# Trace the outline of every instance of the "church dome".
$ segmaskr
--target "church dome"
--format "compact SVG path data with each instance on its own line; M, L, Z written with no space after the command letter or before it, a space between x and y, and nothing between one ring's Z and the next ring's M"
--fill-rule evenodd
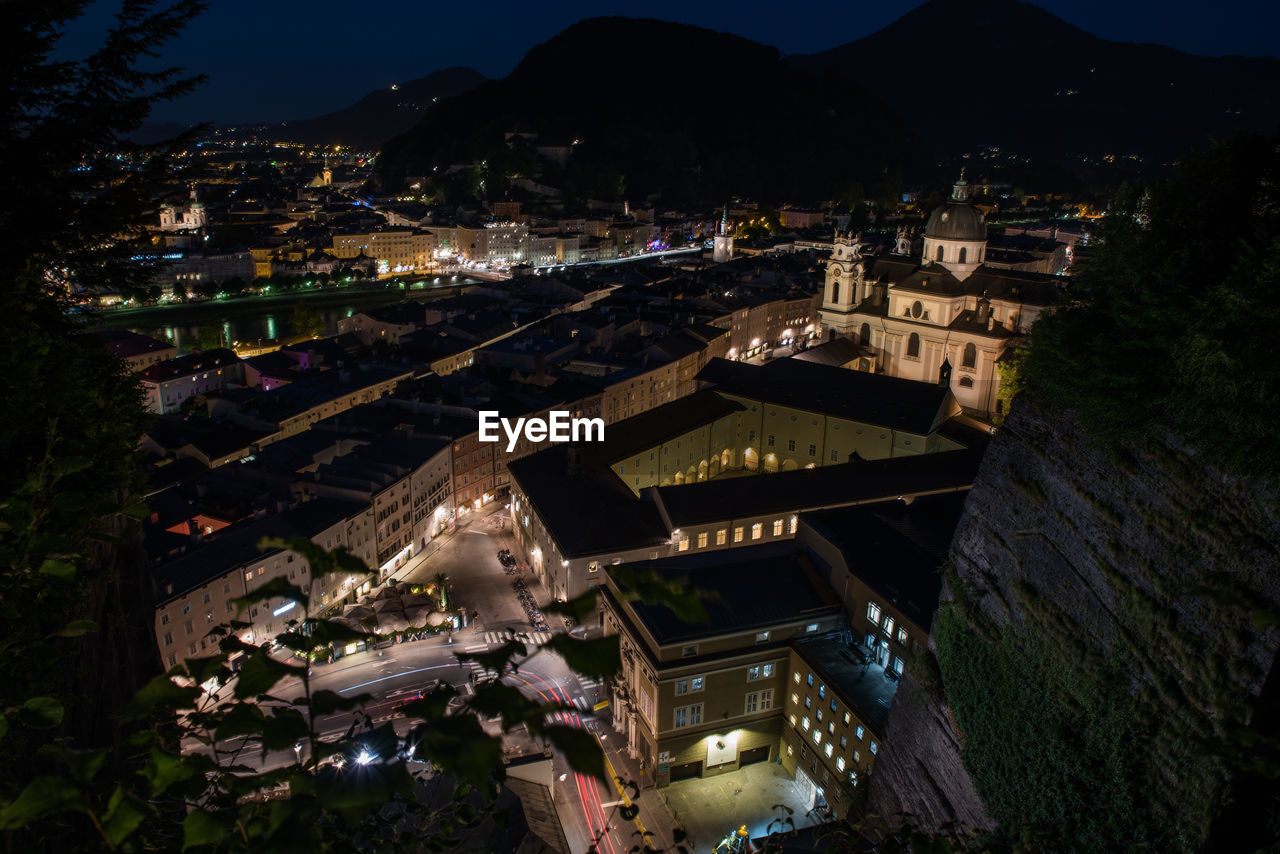
M968 189L962 177L954 186L951 198L947 203L935 209L930 216L926 226L926 237L933 239L950 240L969 240L986 241L987 232L983 213L967 201Z

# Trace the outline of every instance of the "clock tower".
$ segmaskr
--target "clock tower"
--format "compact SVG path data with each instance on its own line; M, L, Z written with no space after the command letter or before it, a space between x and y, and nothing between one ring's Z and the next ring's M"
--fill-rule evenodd
M820 318L823 327L838 336L845 336L853 333L856 327L853 316L857 306L865 297L864 263L861 254L860 240L850 235L841 236L836 234L831 257L827 264Z

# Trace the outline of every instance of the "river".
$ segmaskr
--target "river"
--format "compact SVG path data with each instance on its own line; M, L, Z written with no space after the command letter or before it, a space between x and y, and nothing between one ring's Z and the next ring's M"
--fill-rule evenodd
M198 347L202 328L212 326L219 330L224 344L254 342L264 339L286 338L294 334L293 312L296 305L303 303L315 310L325 324L323 335L335 335L339 319L370 308L394 303L404 299L404 290L397 288L363 287L245 297L233 299L97 311L97 326L109 329L124 329L174 343L181 351L186 352ZM460 285L474 283L470 279L436 285L417 283L410 293L415 299L431 299L456 294Z

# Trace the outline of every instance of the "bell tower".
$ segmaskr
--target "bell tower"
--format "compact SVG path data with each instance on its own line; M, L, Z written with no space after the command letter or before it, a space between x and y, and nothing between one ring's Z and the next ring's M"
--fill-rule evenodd
M853 314L859 304L865 297L864 263L861 256L859 239L852 236L836 234L832 254L827 264L820 317L823 327L841 336L849 334L855 329Z
M722 217L714 237L713 248L713 262L722 263L733 259L733 238L728 232L727 205L722 212Z

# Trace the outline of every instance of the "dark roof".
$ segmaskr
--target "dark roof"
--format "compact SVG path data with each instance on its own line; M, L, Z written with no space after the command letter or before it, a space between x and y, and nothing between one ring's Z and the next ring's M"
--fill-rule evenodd
M605 431L605 441L601 444L585 446L584 453L603 462L610 463L621 460L640 450L652 447L674 437L745 409L739 402L730 400L710 390L704 390L610 425Z
M792 622L818 612L834 612L840 609L840 601L814 570L806 552L789 541L745 549L719 550L699 554L675 556L630 564L629 569L654 572L668 582L715 593L702 599L710 621L704 624L684 623L665 605L633 601L630 607L660 645L665 645ZM626 587L618 582L611 567L606 567L614 584L625 591Z
M982 455L981 451L968 449L877 460L861 460L809 469L716 480L656 488L657 501L673 529L723 520L869 503L934 492L966 490L971 486Z
M863 347L850 338L836 338L830 341L795 354L794 358L805 361L831 366L840 367L856 359L863 354Z
M981 210L966 202L950 201L931 212L925 231L927 237L935 239L970 240L985 240L987 231L984 215Z
M548 449L508 464L509 473L533 503L563 555L568 558L667 544L670 536L653 502L638 498L605 464L584 459L581 471L569 472L569 445L555 445Z
M940 569L947 559L948 550L966 497L965 493L920 497L908 505L898 501L806 513L801 520L823 538L840 549L851 572L902 613L926 631L930 630L942 586Z
M696 377L701 380L713 383L717 389L765 402L925 435L929 434L950 415L953 401L949 390L933 384L856 371L794 359L778 359L761 366L714 358Z
M216 348L202 352L167 360L149 366L138 374L144 380L157 383L171 380L175 378L230 365L236 364L240 359L232 350L224 348Z
M97 330L96 334L105 340L107 345L118 357L126 359L133 356L164 350L175 350L174 344L157 340L153 338L126 330Z
M336 523L361 511L364 505L328 498L316 498L276 515L231 526L211 537L192 551L155 569L159 604L168 601L224 575L231 570L264 554L257 546L262 537L312 537Z

